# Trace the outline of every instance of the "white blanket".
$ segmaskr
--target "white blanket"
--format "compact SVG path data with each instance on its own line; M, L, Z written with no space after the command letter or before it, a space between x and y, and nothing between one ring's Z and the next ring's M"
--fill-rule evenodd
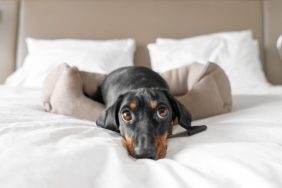
M188 136L169 139L168 153L166 158L157 161L146 159L136 160L130 157L121 142L121 137L116 133L96 127L95 123L64 116L44 112L40 100L40 96L38 90L14 89L1 86L0 91L0 188L7 188L91 188L107 187L112 188L137 188L142 187L163 188L206 187L210 188L253 187L257 188L282 187L282 95L254 96L240 96L234 97L234 109L232 113L213 117L194 122L193 124L206 124L209 128L205 132L189 137ZM175 133L184 131L181 127L176 127Z

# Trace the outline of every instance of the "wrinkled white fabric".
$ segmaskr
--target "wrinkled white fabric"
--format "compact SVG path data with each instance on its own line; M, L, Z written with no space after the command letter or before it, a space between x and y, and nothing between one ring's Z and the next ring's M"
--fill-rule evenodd
M282 186L282 95L256 96L234 96L234 110L230 113L193 122L193 124L206 124L209 128L205 132L189 137L178 137L169 139L168 153L166 158L157 161L146 159L136 160L128 156L127 152L121 144L121 137L116 133L97 127L94 122L80 120L65 116L44 112L41 104L39 90L14 89L1 86L0 91L0 188L18 187L25 188L93 188L108 187L123 188L142 187L151 188L160 187L164 188L203 187L216 188L236 187L277 188ZM184 130L178 126L174 132L178 133Z

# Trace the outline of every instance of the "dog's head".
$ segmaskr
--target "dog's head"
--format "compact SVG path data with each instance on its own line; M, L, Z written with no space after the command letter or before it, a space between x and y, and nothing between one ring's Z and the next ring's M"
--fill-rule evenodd
M173 122L177 117L178 123L184 127L190 126L191 122L191 118L190 114L186 108L172 96L168 92L167 90L159 89L146 88L131 91L120 96L118 98L115 103L104 111L97 120L97 125L117 132L120 132L124 139L123 140L124 145L127 149L130 155L136 158L142 158L159 159L165 157L167 148L167 140L172 131Z

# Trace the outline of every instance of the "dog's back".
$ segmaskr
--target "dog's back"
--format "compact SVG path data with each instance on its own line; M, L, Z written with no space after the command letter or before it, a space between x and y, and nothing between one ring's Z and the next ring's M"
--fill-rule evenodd
M159 88L168 89L168 86L165 80L157 73L148 68L142 67L123 67L112 72L108 75L106 77L101 83L98 88L97 93L93 99L103 103L107 106L113 104L120 95L129 91L141 88Z

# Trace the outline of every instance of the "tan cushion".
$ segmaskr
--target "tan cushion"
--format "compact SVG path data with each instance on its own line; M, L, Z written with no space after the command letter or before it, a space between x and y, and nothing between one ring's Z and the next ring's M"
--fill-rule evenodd
M80 71L75 67L71 67L65 64L62 64L52 71L48 75L43 85L42 94L44 109L49 112L57 113L75 117L77 118L95 121L104 109L104 105L97 102L85 96L86 93L89 97L96 91L98 84L104 77L104 75L97 74Z
M232 103L231 90L230 83L227 76L223 70L217 65L213 63L206 64L206 65L195 63L195 64L184 66L177 69L172 70L162 73L162 77L166 80L170 88L172 94L176 96L182 104L188 108L191 113L193 120L204 118L228 112L230 112L232 107Z
M190 110L193 120L194 120L228 112L231 110L232 102L230 85L227 76L221 68L215 64L212 63L207 65L194 64L166 72L161 74L168 84L172 94L176 96L184 106ZM64 64L59 66L49 73L44 83L42 91L44 109L49 112L57 113L93 121L96 121L101 112L104 110L105 106L85 96L90 96L94 94L98 85L105 76L105 75L80 71L76 68Z

